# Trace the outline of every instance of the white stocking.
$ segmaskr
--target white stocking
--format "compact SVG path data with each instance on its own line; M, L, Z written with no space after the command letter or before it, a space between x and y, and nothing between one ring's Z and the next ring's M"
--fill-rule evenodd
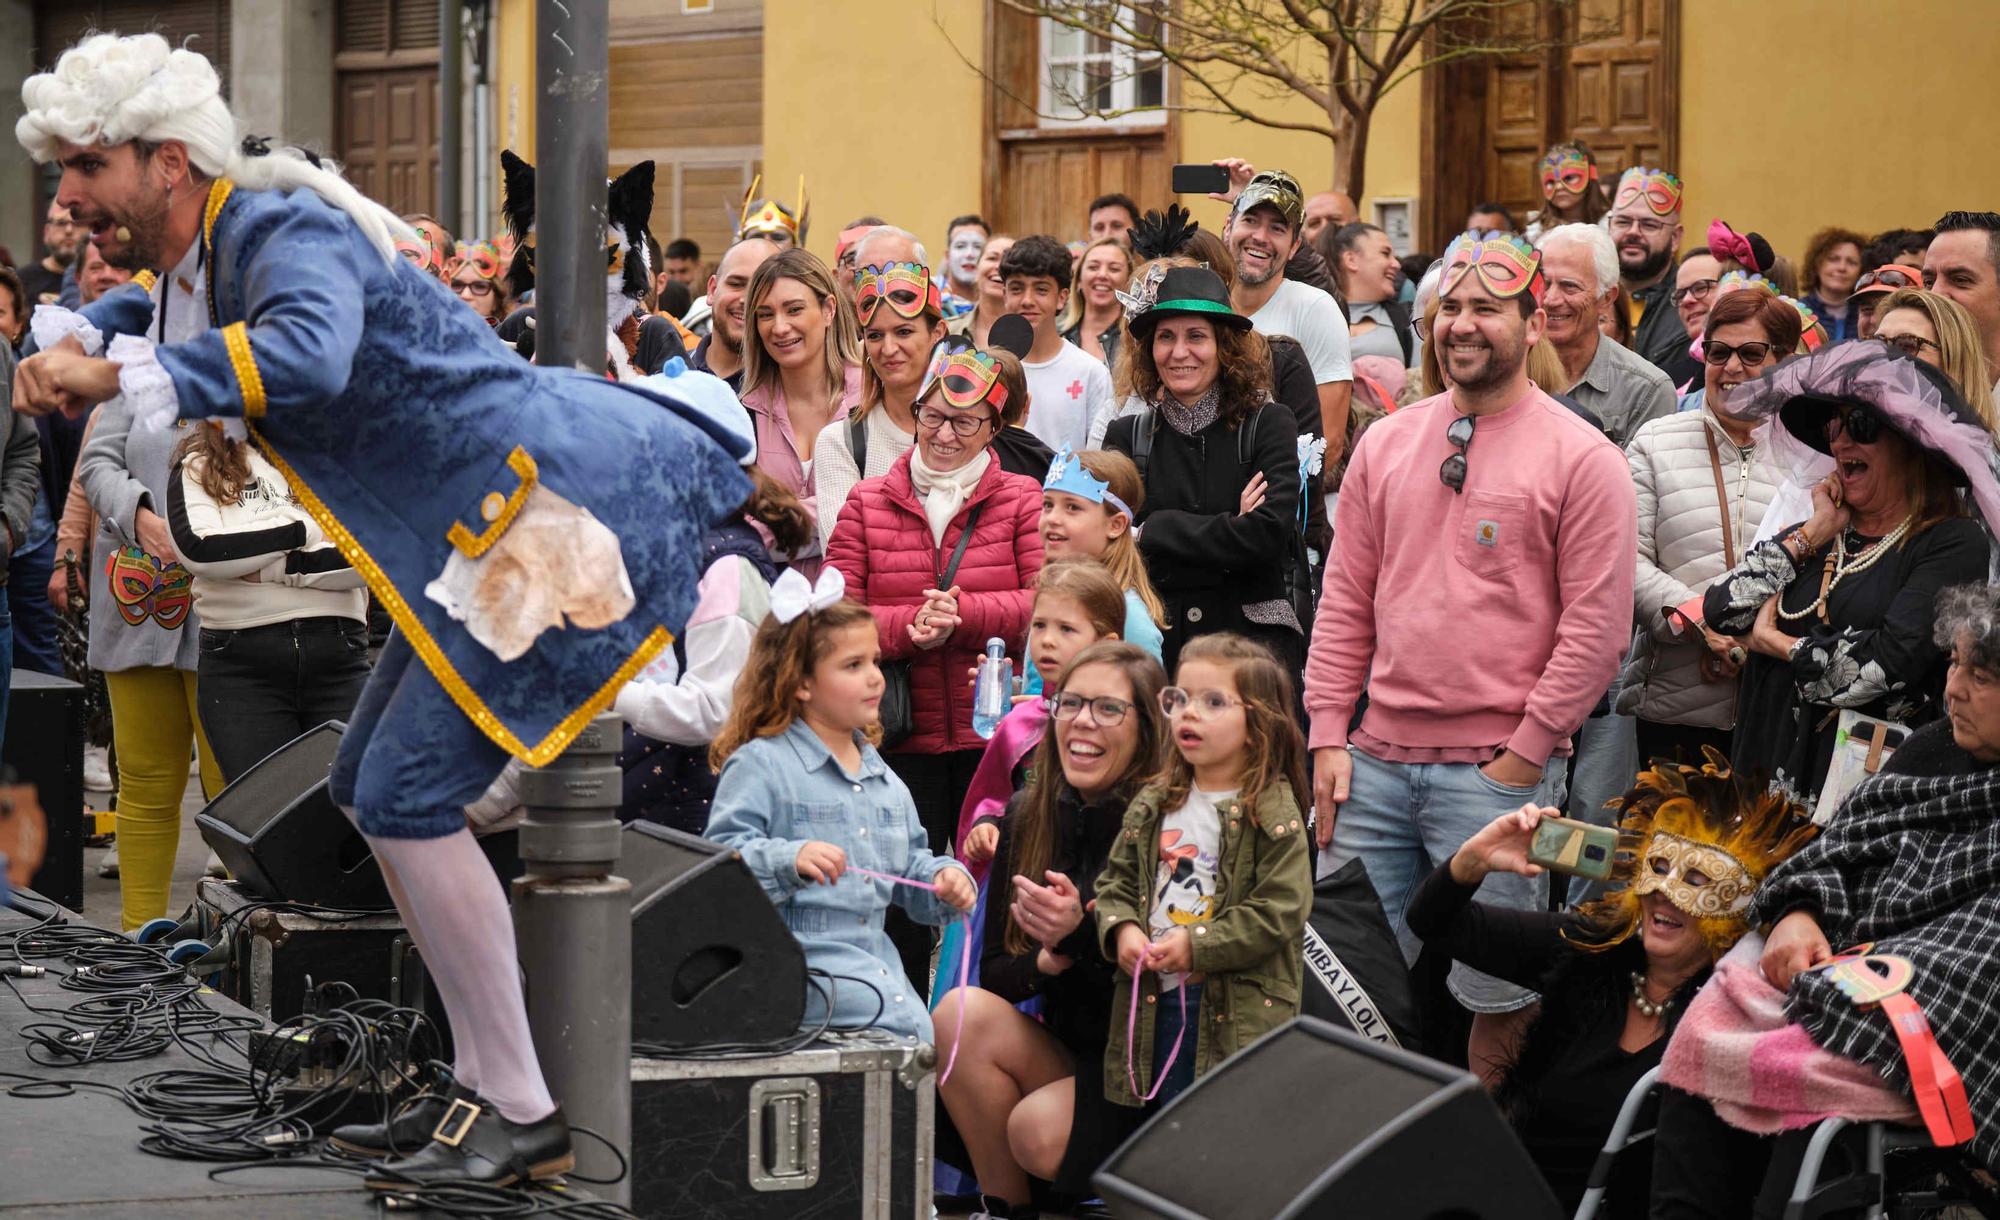
M513 1123L534 1122L555 1109L544 1082L527 1021L510 909L498 879L469 830L460 829L445 837L430 839L372 838L367 840L387 875L396 877L398 906L413 934L419 936L426 965L443 998L461 1065L475 1068L479 1093Z
M389 862L378 855L377 863L381 870L388 890L428 972L438 942L422 927L416 910L409 900L399 876ZM472 1041L467 1038L455 1038L452 1073L455 1083L476 1092L479 1088L479 1074ZM421 1007L423 998L417 997L411 1006Z

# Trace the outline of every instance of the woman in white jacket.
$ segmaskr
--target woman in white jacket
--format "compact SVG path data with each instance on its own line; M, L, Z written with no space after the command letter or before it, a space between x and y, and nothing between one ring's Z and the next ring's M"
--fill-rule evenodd
M1744 289L1723 296L1710 311L1705 332L1705 381L1700 406L1643 424L1626 450L1638 497L1638 559L1635 589L1637 639L1623 677L1616 711L1635 716L1642 761L1657 758L1698 760L1705 744L1727 753L1736 716L1738 676L1745 654L1736 640L1664 612L1698 598L1712 580L1733 569L1755 536L1784 476L1770 465L1750 422L1726 414L1727 390L1764 374L1795 352L1801 332L1800 314L1792 305L1761 289Z
M168 483L168 522L175 548L189 573L201 625L196 700L200 721L226 781L231 783L269 754L319 723L347 719L369 674L365 584L293 496L285 477L253 447L212 425L195 425L178 447Z

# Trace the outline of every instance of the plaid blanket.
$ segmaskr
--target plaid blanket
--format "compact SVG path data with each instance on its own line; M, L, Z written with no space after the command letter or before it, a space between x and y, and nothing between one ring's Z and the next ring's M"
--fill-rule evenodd
M1799 906L1811 908L1835 951L1872 941L1875 952L1903 956L1916 967L1909 993L1922 1005L1939 1044L1963 1077L1976 1127L1971 1150L1989 1166L2000 1159L2000 946L2000 768L1988 767L1969 775L1929 777L1883 772L1863 784L1847 798L1824 831L1774 870L1757 890L1752 922L1766 923ZM1882 1013L1858 1011L1821 972L1800 974L1791 987L1786 1010L1827 1051L1868 1064L1905 1095L1911 1088L1898 1041Z

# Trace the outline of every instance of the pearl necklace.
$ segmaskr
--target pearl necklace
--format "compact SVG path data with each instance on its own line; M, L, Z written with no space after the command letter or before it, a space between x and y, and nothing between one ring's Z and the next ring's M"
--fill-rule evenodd
M1814 617L1824 609L1832 592L1846 576L1867 570L1892 550L1894 546L1913 526L1914 515L1907 517L1888 534L1859 553L1851 565L1847 558L1847 531L1843 530L1836 538L1833 553L1834 567L1833 574L1816 600L1798 613L1787 611L1779 604L1775 613L1780 620L1795 621Z
M1647 976L1642 973L1634 973L1630 976L1632 988L1632 1001L1641 1016L1651 1019L1659 1018L1671 1004L1672 996L1655 1003L1648 998L1645 991Z

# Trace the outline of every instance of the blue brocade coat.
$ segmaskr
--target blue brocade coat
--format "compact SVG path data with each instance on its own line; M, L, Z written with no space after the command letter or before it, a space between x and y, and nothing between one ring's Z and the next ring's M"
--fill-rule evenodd
M256 443L278 465L326 534L361 574L423 663L469 719L506 751L536 766L556 756L627 679L670 642L694 604L703 532L743 504L750 486L737 464L743 446L673 399L575 371L540 368L523 361L441 285L400 258L386 261L347 215L311 192L250 191L219 179L211 192L202 235L215 329L156 351L186 418L243 417ZM457 549L474 558L503 534L536 481L591 513L617 536L637 602L627 617L602 629L556 628L543 632L525 655L504 663L423 593Z

